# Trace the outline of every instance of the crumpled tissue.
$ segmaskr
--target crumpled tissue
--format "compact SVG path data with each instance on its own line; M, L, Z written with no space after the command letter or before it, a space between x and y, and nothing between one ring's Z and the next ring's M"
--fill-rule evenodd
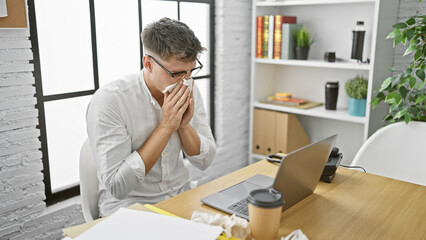
M298 229L294 231L287 236L286 237L282 237L281 240L308 240L307 236L299 229Z
M194 82L193 78L189 78L191 79L184 79L183 82L184 85L188 86L189 90L192 91L193 85L193 80ZM164 94L166 92L171 92L178 83L178 82L175 83L170 85L165 88L162 92Z
M232 236L241 239L245 239L250 233L250 227L248 221L233 214L231 217L219 214L213 215L203 212L194 211L192 215L191 220L196 222L203 223L211 225L220 226L223 228L226 235L229 239Z

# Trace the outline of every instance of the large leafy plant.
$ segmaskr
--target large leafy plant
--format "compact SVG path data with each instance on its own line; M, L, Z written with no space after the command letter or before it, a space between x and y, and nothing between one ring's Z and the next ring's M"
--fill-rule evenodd
M382 100L390 105L389 113L383 119L385 122L390 123L401 121L405 121L407 123L412 120L417 121L426 121L426 98L425 75L426 37L426 15L412 17L404 22L400 22L392 26L395 30L389 34L387 38L394 38L393 46L401 44L407 47L404 55L413 54L413 59L405 70L398 72L395 67L391 69L393 76L384 80L376 96L371 103L374 109Z

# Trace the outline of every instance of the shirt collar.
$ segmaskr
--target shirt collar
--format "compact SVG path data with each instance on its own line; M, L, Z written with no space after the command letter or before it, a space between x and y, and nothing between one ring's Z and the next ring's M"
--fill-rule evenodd
M143 68L140 72L140 79L142 87L149 97L149 100L152 105L155 106L157 105L156 101L153 97L149 89L146 84L146 82L145 82L143 73L144 69Z

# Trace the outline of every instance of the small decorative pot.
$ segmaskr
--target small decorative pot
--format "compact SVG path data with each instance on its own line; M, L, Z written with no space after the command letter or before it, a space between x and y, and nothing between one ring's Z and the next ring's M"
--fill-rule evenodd
M301 60L306 60L308 59L309 47L296 47L295 50L295 58Z
M359 99L349 98L349 115L356 116L365 116L366 108L366 99Z

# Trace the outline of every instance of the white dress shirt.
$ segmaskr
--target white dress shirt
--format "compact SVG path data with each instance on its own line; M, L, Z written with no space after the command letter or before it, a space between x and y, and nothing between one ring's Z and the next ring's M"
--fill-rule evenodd
M183 149L181 141L177 131L172 134L160 157L150 171L146 175L144 162L136 150L141 147L161 121L162 115L161 107L151 94L145 82L142 70L139 74L129 75L108 84L101 88L94 94L88 107L86 115L88 136L90 144L97 166L100 192L99 207L101 216L109 215L120 207L126 207L135 203L148 203L153 204L171 197L189 189L189 171L184 165L182 153ZM216 146L207 119L199 89L194 85L193 93L194 99L194 114L190 123L200 137L200 154L193 156L185 154L190 163L202 170L206 169L211 163L216 153Z

